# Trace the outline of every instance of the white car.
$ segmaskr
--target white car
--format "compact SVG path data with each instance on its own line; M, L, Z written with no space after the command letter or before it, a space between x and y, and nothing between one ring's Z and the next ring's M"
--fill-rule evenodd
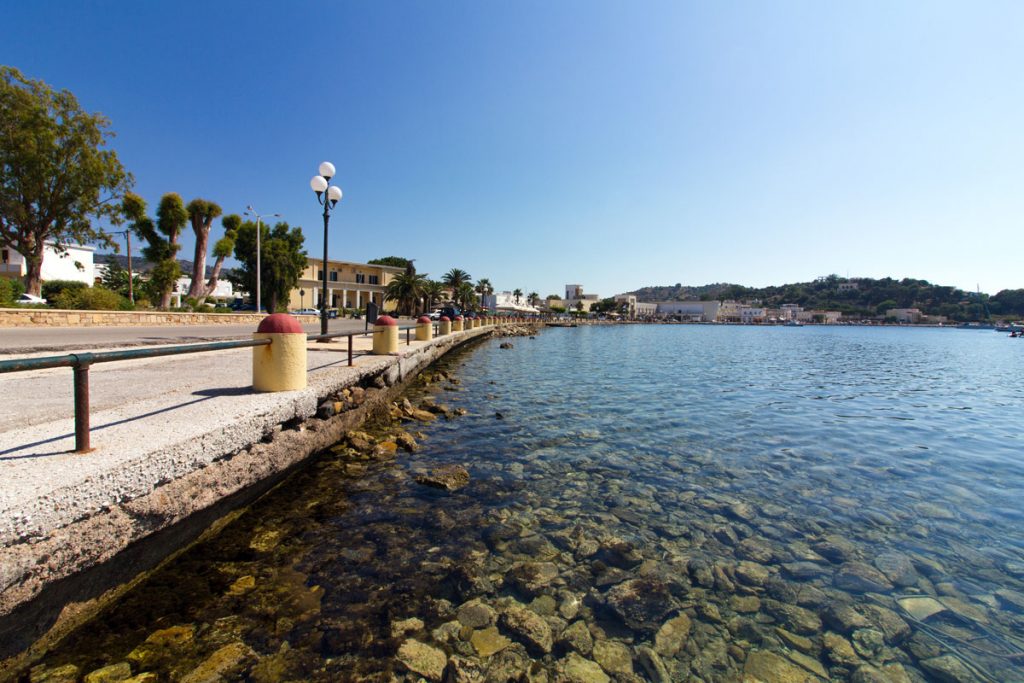
M24 304L28 304L43 305L47 304L47 299L26 293L21 294L17 300L17 303Z
M297 310L293 313L296 315L319 315L319 310L312 308L305 308Z

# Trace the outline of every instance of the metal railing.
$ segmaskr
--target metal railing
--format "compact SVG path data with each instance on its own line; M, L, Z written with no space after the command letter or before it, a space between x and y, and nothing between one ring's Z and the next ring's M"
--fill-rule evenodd
M263 339L226 341L152 348L134 349L94 353L86 352L54 356L5 360L0 361L0 374L66 367L73 368L75 429L75 453L90 452L89 368L94 364L214 351L271 345L272 339ZM359 331L306 336L308 341L323 341L343 337L348 337L347 359L349 368L354 364L353 337L373 335L373 331ZM412 331L416 329L416 325L398 327L406 332L406 345L411 345ZM439 324L435 322L432 327L436 335Z

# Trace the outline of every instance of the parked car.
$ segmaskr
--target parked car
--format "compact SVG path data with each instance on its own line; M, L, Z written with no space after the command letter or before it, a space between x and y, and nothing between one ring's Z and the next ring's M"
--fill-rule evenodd
M319 310L312 308L305 308L294 311L294 315L319 315Z
M455 316L463 315L461 309L457 307L453 306L447 306L440 309L438 316L438 320L443 316L449 317L449 320L454 320Z
M30 304L43 305L47 304L47 300L44 298L26 293L22 293L17 300L17 303L24 304Z

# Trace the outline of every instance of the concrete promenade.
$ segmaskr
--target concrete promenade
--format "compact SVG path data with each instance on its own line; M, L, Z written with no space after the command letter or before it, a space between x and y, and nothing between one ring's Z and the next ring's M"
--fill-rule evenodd
M132 543L178 522L288 468L331 443L365 416L357 410L326 420L312 420L321 402L352 386L367 387L367 410L374 395L379 403L390 397L387 387L395 387L457 344L492 332L486 327L407 345L402 331L399 353L387 356L357 355L354 367L347 367L347 340L309 344L307 390L257 395L251 389L251 349L97 364L90 369L91 436L94 452L74 455L72 371L64 368L0 375L0 391L6 408L0 414L0 623L0 641L17 631L22 647L41 635L57 620L56 611L35 628L11 631L23 618L13 611L38 597L49 584L111 560ZM355 338L356 353L368 354L373 339L368 336ZM0 659L16 654L16 648L0 653Z

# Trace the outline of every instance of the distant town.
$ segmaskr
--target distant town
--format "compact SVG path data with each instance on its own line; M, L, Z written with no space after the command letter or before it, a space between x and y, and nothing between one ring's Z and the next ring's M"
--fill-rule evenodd
M822 277L810 282L757 289L731 284L649 287L609 296L586 292L582 284L566 284L562 293L543 296L520 289L496 291L485 277L472 282L466 272L454 268L435 284L411 268L412 262L399 256L366 261L327 260L327 308L335 315L356 315L370 303L385 311L414 316L453 302L466 308L530 315L550 314L584 318L754 324L829 324L863 322L936 325L1024 317L1024 290L1004 290L992 296L931 284L923 280ZM48 244L44 250L41 274L44 297L18 297L20 280L25 277L25 260L10 247L0 250L0 305L130 309L156 307L146 300L147 283L154 265L136 257L134 268L125 255L97 253L91 246ZM253 310L253 300L237 272L228 269L217 278L205 267L207 295L198 307L186 294L192 290L192 277L177 277L170 294L168 310L182 309L210 311ZM272 309L311 314L319 313L324 282L323 260L303 256L304 265L280 290L282 295ZM64 292L88 288L111 292L106 305L96 305L97 297L71 297ZM195 272L192 262L180 261L180 273ZM134 292L128 292L128 269L133 270Z

